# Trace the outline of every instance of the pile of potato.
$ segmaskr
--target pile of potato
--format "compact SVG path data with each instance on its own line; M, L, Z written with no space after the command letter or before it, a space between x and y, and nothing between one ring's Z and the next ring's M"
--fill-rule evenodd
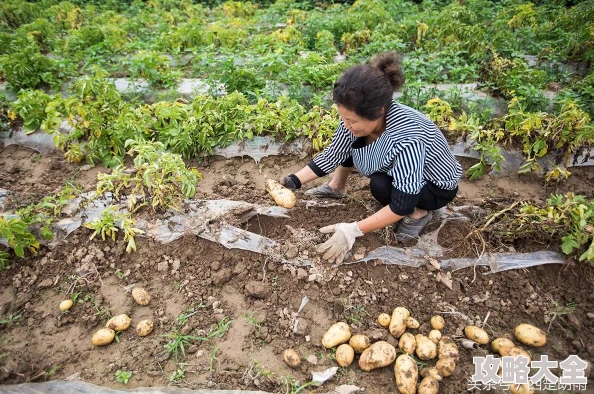
M123 314L112 317L107 323L105 327L97 331L92 337L92 344L96 346L103 346L112 343L115 338L116 331L125 331L130 327L131 323L130 317L124 314ZM144 289L140 287L135 287L132 292L132 297L138 305L148 305L151 299L150 294ZM149 319L138 322L136 329L137 336L143 337L149 335L153 329L153 321Z

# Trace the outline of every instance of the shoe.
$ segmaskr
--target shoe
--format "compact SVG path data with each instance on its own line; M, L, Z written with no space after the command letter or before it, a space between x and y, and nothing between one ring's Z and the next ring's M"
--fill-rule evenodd
M427 215L419 219L413 219L408 216L405 217L401 220L397 230L396 231L396 237L401 240L408 240L417 237L423 229L431 220L433 216L433 211L428 211Z
M328 198L333 198L340 199L346 197L346 193L342 193L330 187L328 183L325 183L324 185L307 190L304 194L307 195L316 197L321 198L327 197Z

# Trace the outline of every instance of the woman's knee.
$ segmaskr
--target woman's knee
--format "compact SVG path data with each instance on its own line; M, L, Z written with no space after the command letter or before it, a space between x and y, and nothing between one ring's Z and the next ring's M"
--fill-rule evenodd
M393 178L384 173L375 173L370 176L370 190L372 195L379 203L383 205L388 205L391 201L392 179Z

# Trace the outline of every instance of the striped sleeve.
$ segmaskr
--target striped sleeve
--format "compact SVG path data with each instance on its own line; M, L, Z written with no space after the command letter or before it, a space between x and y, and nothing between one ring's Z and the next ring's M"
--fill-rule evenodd
M351 157L352 143L355 138L344 126L342 121L335 132L331 142L322 152L311 161L308 165L319 178L332 172L342 163L346 160Z
M401 216L405 216L413 213L419 199L420 192L424 184L423 175L423 171L425 159L425 145L420 140L409 140L398 144L393 167L387 172L393 179L390 208L394 213Z

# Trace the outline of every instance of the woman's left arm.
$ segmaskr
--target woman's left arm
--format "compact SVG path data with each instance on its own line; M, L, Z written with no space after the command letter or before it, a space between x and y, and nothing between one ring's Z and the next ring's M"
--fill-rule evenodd
M367 234L376 230L386 227L399 221L404 217L394 213L389 206L386 206L381 209L372 215L367 218L356 223L363 234Z

